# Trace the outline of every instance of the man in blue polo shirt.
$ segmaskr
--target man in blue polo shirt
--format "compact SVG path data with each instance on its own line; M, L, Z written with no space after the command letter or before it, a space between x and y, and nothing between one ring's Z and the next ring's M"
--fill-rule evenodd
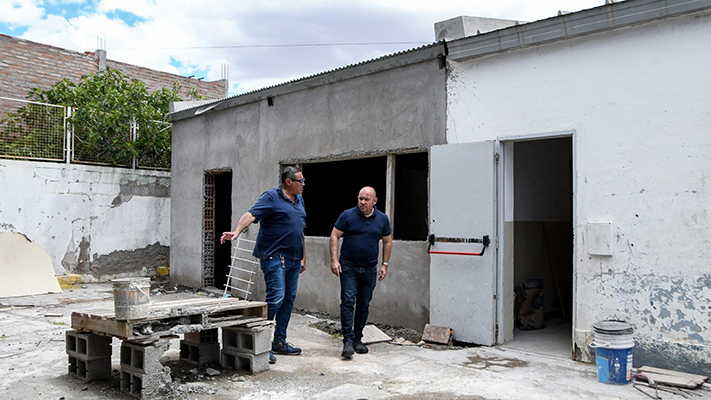
M331 272L340 278L341 288L341 297L340 314L344 344L341 356L347 359L351 359L355 351L360 354L368 353L368 349L362 342L363 330L369 314L369 305L377 280L382 281L386 276L392 248L392 238L389 217L375 208L377 201L375 190L371 187L364 187L358 194L358 206L343 212L335 224L330 237ZM383 261L378 269L379 241L383 240ZM344 237L339 258L338 256L338 245L340 237Z
M260 260L260 267L264 274L266 289L266 300L268 307L268 320L276 320L272 349L269 362L273 364L277 361L273 354L299 355L302 350L286 342L287 329L297 291L299 274L305 270L304 232L306 214L302 194L305 183L301 169L289 165L282 172L280 186L263 193L254 206L241 217L233 231L222 233L221 244L228 240L234 240L253 223L260 223L253 255Z

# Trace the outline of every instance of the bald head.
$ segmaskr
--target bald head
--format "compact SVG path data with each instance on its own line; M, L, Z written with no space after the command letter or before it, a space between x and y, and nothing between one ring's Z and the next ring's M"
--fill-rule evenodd
M377 203L376 192L372 187L366 186L361 189L358 196L358 207L360 211L364 216L369 217L373 213L375 204Z

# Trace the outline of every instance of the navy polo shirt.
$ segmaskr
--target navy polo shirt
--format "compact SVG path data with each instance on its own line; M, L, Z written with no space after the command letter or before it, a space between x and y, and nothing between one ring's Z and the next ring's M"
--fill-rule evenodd
M303 260L304 252L303 236L306 215L302 195L296 195L293 203L285 194L280 186L262 193L255 205L249 211L255 218L255 223L259 222L260 226L255 245L253 255L261 260L272 256L279 255L292 260Z
M391 228L389 219L386 215L375 208L373 214L367 219L357 207L343 211L335 224L335 228L343 232L342 236L343 240L339 261L355 265L362 266L374 265L378 262L379 246L379 242L383 236L387 236L391 234Z

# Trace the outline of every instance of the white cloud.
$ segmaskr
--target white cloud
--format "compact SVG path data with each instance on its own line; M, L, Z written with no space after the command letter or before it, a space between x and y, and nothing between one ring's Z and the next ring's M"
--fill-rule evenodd
M44 10L37 6L36 2L32 1L18 1L0 0L0 22L4 22L9 24L12 27L24 26L34 24L42 17Z
M437 2L421 0L268 0L237 1L219 0L204 1L184 0L99 0L96 4L96 11L66 18L56 15L43 16L43 10L38 2L0 0L0 21L13 26L28 26L23 38L78 51L92 51L96 49L98 36L106 36L106 47L110 59L175 73L179 71L169 63L172 58L199 71L207 71L206 80L220 79L221 64L229 63L230 81L234 84L239 82L239 91L249 91L434 42L434 23L460 15L465 15L530 21L555 16L559 9L574 11L604 4L604 0L541 0L536 2L520 0L441 0ZM416 42L411 44L366 46L278 47L224 47L231 46L284 45L315 43L380 43L384 42ZM118 10L134 14L143 20L132 26L121 20L108 18L106 14Z

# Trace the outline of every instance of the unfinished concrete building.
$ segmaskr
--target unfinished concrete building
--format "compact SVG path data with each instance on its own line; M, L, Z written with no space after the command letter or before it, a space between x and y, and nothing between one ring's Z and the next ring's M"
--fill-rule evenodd
M708 110L711 88L708 67L711 55L704 50L711 35L711 0L631 0L524 24L516 24L488 32L468 24L447 32L464 31L463 38L446 35L446 41L214 102L178 109L171 115L174 122L171 214L171 278L173 283L222 287L230 255L229 246L216 244L221 232L229 230L264 190L277 186L280 166L300 164L305 175L307 270L301 277L297 307L338 314L339 282L329 271L328 235L341 210L355 205L358 188L369 184L378 191L378 206L393 220L394 243L388 278L378 284L371 307L371 321L420 329L427 323L452 327L457 341L487 345L515 342L514 287L536 276L544 282L546 313L560 318L541 331L564 329L557 341L573 359L589 361L593 323L606 319L623 319L635 327L634 363L711 374L711 276L708 271L711 228L707 213L711 191L705 181L711 172L707 151L711 120ZM246 233L253 240L257 226Z

